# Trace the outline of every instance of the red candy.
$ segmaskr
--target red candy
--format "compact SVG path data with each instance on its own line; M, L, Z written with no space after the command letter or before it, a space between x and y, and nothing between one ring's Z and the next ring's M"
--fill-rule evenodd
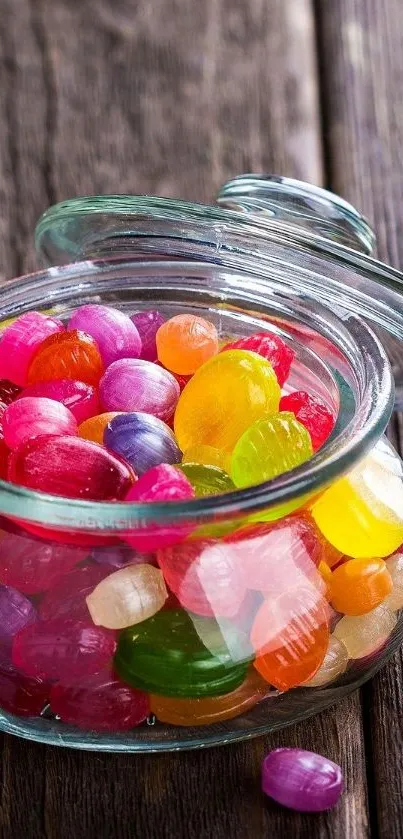
M28 370L32 359L38 348L46 338L64 332L64 327L61 321L38 312L32 311L19 317L3 331L0 344L0 377L6 377L16 384L23 386L27 383Z
M294 351L278 336L274 334L262 333L255 334L226 344L220 352L236 349L252 351L260 355L271 363L276 374L280 386L282 387L289 374L291 365L295 355ZM285 409L280 407L280 410L292 410L288 408Z
M92 417L100 413L100 405L97 390L92 386L80 381L71 379L56 379L49 381L43 381L27 386L23 391L18 398L23 397L45 397L63 403L71 412L79 424Z
M45 543L32 539L10 533L6 533L0 539L0 579L3 584L11 586L25 594L33 595L49 589L65 574L69 571L85 557L86 553L84 549L51 543Z
M49 620L59 618L89 619L89 614L85 599L101 581L110 573L111 569L107 566L92 564L75 568L61 578L59 582L46 593L39 604L39 615L42 620Z
M55 680L63 679L67 681L81 678L90 674L100 672L110 663L116 647L116 642L114 633L101 627L94 626L90 621L80 621L57 619L49 621L37 622L23 629L15 636L12 651L12 661L15 667L32 677Z
M0 648L0 706L4 711L24 717L37 716L41 713L48 701L50 686L47 682L37 677L30 677L19 671L11 662L9 648Z
M296 391L281 398L280 402L279 411L293 412L297 419L308 431L311 437L313 447L315 451L321 447L330 435L335 425L335 418L332 413L322 401L304 391Z
M68 684L64 680L53 686L50 696L51 710L65 722L86 730L103 731L123 731L128 730L142 723L149 714L149 700L146 694L130 687L121 682L117 676L107 670L100 673L87 676L81 679L74 684Z
M21 392L21 388L19 386L14 384L6 379L2 379L4 380L0 380L0 439L3 439L2 419L4 412L8 406L16 399Z
M104 369L100 353L95 340L89 335L78 330L73 330L49 336L41 343L31 361L28 372L28 380L29 384L45 381L68 378L82 381L93 386L98 385Z

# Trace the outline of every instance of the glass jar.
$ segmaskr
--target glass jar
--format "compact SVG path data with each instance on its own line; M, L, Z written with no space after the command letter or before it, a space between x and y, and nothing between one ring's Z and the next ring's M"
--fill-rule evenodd
M403 335L402 275L369 257L375 240L369 225L350 205L324 190L283 178L243 176L225 185L213 207L159 198L110 196L76 199L51 207L38 223L35 240L43 260L56 266L9 283L0 290L1 324L31 310L50 311L65 320L78 304L101 301L130 313L152 308L168 317L182 311L200 314L216 324L222 341L259 332L279 334L296 353L286 391L305 390L320 397L338 418L331 438L309 461L269 482L185 502L149 504L88 502L35 492L1 480L0 597L0 726L4 731L51 744L106 751L154 751L201 747L239 740L273 730L322 710L368 679L391 655L401 641L403 592L403 465L383 435L396 400L401 405L399 345ZM117 591L134 591L141 619L128 625L105 616ZM119 585L108 589L111 575L119 573Z

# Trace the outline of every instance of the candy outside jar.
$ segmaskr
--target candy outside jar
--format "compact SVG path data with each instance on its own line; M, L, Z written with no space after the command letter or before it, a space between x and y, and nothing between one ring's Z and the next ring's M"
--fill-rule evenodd
M116 196L75 199L50 208L37 225L36 239L41 258L54 267L12 282L0 291L0 319L15 324L0 343L2 478L0 482L0 729L36 741L85 749L135 752L204 747L255 736L318 712L370 678L394 652L402 637L403 577L403 463L384 436L395 402L402 407L403 288L401 275L369 257L375 239L367 223L350 205L322 189L276 177L242 176L225 185L213 207L165 199Z

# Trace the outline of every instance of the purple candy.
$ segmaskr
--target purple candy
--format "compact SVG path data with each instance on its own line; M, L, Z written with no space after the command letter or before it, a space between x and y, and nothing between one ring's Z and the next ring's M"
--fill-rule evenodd
M164 317L157 311L148 310L136 313L130 317L135 325L139 333L142 343L141 358L152 362L156 361L157 357L156 338L156 334L161 325L165 322Z
M30 600L14 588L10 586L0 585L0 642L3 643L11 642L12 638L23 628L29 624L37 621L37 612Z
M119 359L126 358L139 358L141 350L141 340L137 328L128 315L116 309L96 304L89 304L80 307L74 312L69 321L68 330L78 329L85 332L94 338L98 346L104 365L107 366Z
M129 564L157 564L155 558L152 554L139 553L123 546L119 547L111 546L94 548L91 553L91 558L100 565L108 566L110 568L119 569Z
M100 398L104 411L141 412L153 415L165 421L171 418L175 410L180 394L179 384L175 378L170 372L155 364L139 359L126 358L115 362L109 366L100 382Z
M173 464L181 462L182 454L176 442L173 432L166 424L154 416L144 413L128 413L117 416L109 423L104 432L104 444L108 449L124 458L133 468L138 477L153 467L162 464Z
M330 760L316 753L295 748L279 748L270 752L263 761L262 772L262 788L264 792L278 803L291 809L303 812L320 812L332 808L337 802L343 790L343 781L341 768Z

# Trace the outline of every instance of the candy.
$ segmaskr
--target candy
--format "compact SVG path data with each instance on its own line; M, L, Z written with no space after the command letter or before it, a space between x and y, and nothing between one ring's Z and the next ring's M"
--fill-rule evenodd
M141 412L153 415L164 421L171 418L175 410L178 400L180 391L179 386L174 376L168 371L153 363L139 359L123 359L115 362L108 367L100 383L100 394L101 402L105 411Z
M101 673L93 674L84 677L73 684L67 683L63 680L52 687L50 695L51 710L65 722L82 729L102 732L109 731L126 731L142 723L149 714L149 700L146 694L129 687L121 682L114 674L107 670Z
M105 368L116 360L123 358L139 358L141 351L141 339L137 329L130 317L117 309L98 304L89 304L78 307L69 320L68 330L80 330L92 336L98 347Z
M68 681L102 671L110 662L116 647L114 634L101 627L96 627L89 621L81 621L57 619L49 621L40 621L26 627L15 636L12 651L12 661L15 666L29 676L47 679Z
M391 592L384 602L385 606L392 610L400 610L403 606L403 553L397 553L386 560L386 566L392 580L393 587Z
M70 410L78 423L82 423L87 419L99 413L99 401L96 389L92 386L78 380L66 379L54 379L56 380L40 382L27 386L22 392L21 397L43 397L54 400L63 404Z
M117 412L106 412L87 419L79 426L78 431L79 436L83 438L102 445L104 438L104 433L107 426L119 413Z
M129 491L125 500L132 503L185 501L194 497L193 488L185 476L173 466L162 464L150 469L147 473L142 475L136 483ZM192 529L192 525L174 523L167 525L153 525L131 530L125 533L126 540L137 550L144 552L156 550L176 543L184 539Z
M104 433L104 444L110 451L115 452L129 462L137 475L141 475L157 465L179 463L182 455L171 429L161 420L149 414L139 412L122 414L115 417L107 426Z
M94 548L91 553L91 559L101 565L107 566L110 569L117 569L129 564L142 563L147 562L151 564L156 564L153 555L140 554L128 547L123 546L109 546Z
M21 392L21 388L13 383L5 379L0 381L0 440L3 440L2 418L8 405L12 404Z
M166 696L191 697L214 696L224 694L236 689L246 678L247 663L234 663L228 651L228 647L216 622L210 619L204 619L204 636L202 642L192 620L182 609L164 609L148 620L131 628L125 630L121 633L115 658L115 667L122 679L137 688ZM234 628L233 635L237 634Z
M253 353L240 350L233 350L217 355L200 368L191 379L180 396L175 415L175 431L179 446L184 451L195 445L209 445L222 450L231 450L245 430L255 421L278 410L280 390L273 368L269 362Z
M262 680L253 668L247 674L245 679L239 687L229 693L220 696L182 699L156 695L150 695L150 709L160 722L181 726L199 726L220 723L238 716L248 711L264 698L268 689L267 683Z
M123 629L146 620L158 612L164 604L168 595L162 574L159 570L148 564L130 565L115 572L101 581L86 599L87 606L94 624L111 629Z
M50 336L41 343L31 361L28 372L28 383L32 384L45 381L61 379L69 379L78 380L93 386L97 386L103 373L103 363L97 345L93 338L85 333L77 330L73 330Z
M306 428L310 435L314 451L320 448L331 434L335 425L335 418L333 414L322 401L304 391L295 391L288 395L282 397L280 401L280 411L288 412L292 412L300 423Z
M369 612L381 603L392 591L393 583L385 561L381 559L375 558L371 559L353 559L345 562L337 567L332 573L330 583L330 600L335 610L348 615L360 615Z
M193 463L202 464L208 466L215 466L222 469L228 473L230 468L230 457L227 452L215 448L207 445L195 445L183 453L182 464Z
M37 612L31 601L13 587L4 585L0 585L0 643L4 645L12 640L13 636L21 629L25 626L37 620Z
M5 410L3 416L3 430L5 443L11 449L16 449L34 437L45 434L68 435L77 435L77 423L72 413L62 403L43 397L24 397L9 405Z
M345 672L348 662L349 657L347 649L343 643L335 636L331 636L326 654L322 664L313 677L304 683L303 687L322 687L332 682Z
M259 420L245 431L236 444L232 454L231 463L231 476L237 487L246 487L270 480L297 467L310 458L312 454L312 447L309 435L305 428L299 423L291 413L281 413Z
M180 375L188 375L193 373L210 358L218 353L218 334L216 328L213 324L198 316L187 314L182 314L174 317L165 322L159 329L156 335L156 342L158 354L158 358L166 368Z
M343 791L343 779L340 767L328 759L315 753L296 748L279 748L270 752L264 760L262 768L262 788L264 793L285 807L302 812L322 812L335 806Z
M10 481L34 489L71 498L84 498L88 500L112 500L123 498L127 493L134 480L134 476L129 466L110 452L94 443L77 437L59 436L44 436L31 440L10 455L8 477Z
M48 700L50 685L42 679L35 677L30 677L19 671L12 663L10 657L10 651L8 647L0 647L0 705L3 710L9 713L25 717L38 716L44 708Z
M68 572L85 557L86 553L84 549L53 543L47 543L11 533L6 533L0 539L0 579L5 585L13 587L25 594L33 595L52 588L61 577Z
M31 361L38 348L46 338L64 332L64 327L61 321L34 311L19 317L2 332L0 344L0 378L5 377L17 385L23 386L27 383L28 371Z
M7 480L8 470L8 460L10 451L4 442L4 440L0 438L0 480Z
M165 319L158 311L147 310L132 314L131 319L139 333L142 344L140 356L142 359L153 362L157 359L156 334L161 325L163 324Z
M101 565L90 564L73 568L70 572L66 574L44 594L39 605L39 613L41 620L52 620L58 618L71 618L89 620L89 615L86 598L109 572L108 568Z
M294 351L278 336L274 334L260 333L254 334L225 344L221 351L226 351L236 349L247 350L252 351L260 355L271 363L278 380L280 386L282 387L289 374L291 365L295 355Z
M368 656L383 645L397 624L397 616L383 604L368 613L360 616L345 616L337 624L333 633L346 647L350 658L357 659Z
M235 485L227 473L223 470L215 466L208 466L197 463L182 463L179 467L191 484L197 498L201 498L233 491L235 491Z

